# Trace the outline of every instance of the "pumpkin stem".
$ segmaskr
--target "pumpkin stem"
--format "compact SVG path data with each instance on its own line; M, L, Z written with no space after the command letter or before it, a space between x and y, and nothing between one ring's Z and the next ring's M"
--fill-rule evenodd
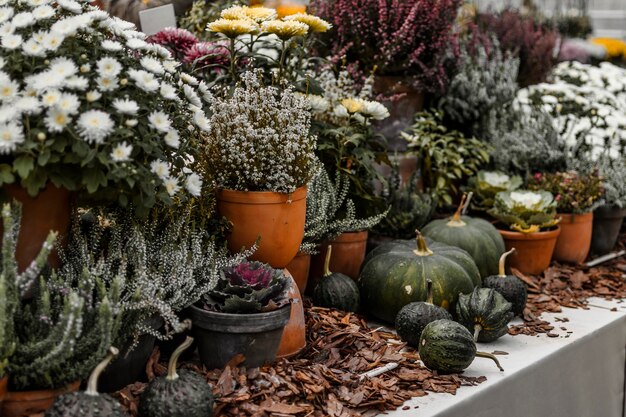
M467 193L464 193L461 199L461 201L456 211L453 216L447 224L447 226L454 227L461 227L466 225L466 223L461 220L462 211L466 205L467 199Z
M502 277L506 276L505 265L506 267L506 260L507 256L515 252L516 251L515 247L510 250L502 254L499 260L499 276Z
M478 340L478 338L480 331L484 330L483 329L482 325L478 324L475 324L474 327L474 342L476 343Z
M489 353L477 351L476 353L476 357L480 357L492 359L496 364L500 371L504 371L504 370L500 364L498 359L493 355Z
M332 251L332 245L328 245L325 258L323 275L324 277L328 276L332 274L329 268L330 264L331 257Z
M194 340L191 336L187 336L185 341L173 352L168 364L168 371L166 379L170 381L173 381L179 378L179 376L176 371L177 363L179 357L186 349L190 347Z
M428 248L425 240L423 236L419 230L416 230L417 249L413 251L417 256L429 256L433 255L433 252Z
M426 303L432 305L433 303L433 291L432 287L433 285L432 280L428 279L427 279L426 283L427 287L427 296Z
M90 375L88 381L87 389L85 392L85 394L93 396L98 396L99 394L97 389L97 385L98 379L100 375L113 358L119 354L119 350L114 347L110 347L107 355L94 369Z

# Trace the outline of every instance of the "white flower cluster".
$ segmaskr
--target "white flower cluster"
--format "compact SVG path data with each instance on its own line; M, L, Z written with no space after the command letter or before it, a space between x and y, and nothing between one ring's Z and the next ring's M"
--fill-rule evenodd
M208 121L202 109L205 104L201 96L207 97L208 88L193 77L179 74L168 50L159 45L148 44L143 33L136 31L133 24L114 18L81 0L0 0L0 154L19 154L22 145L29 149L28 141L44 142L63 136L82 141L99 153L105 152L111 164L124 164L132 172L137 172L154 155L169 155L174 158L190 131L208 130ZM173 196L184 186L191 195L200 195L201 178L193 172L174 173L173 167L156 171L152 165L152 170L163 183L169 195ZM156 159L152 164L164 162Z
M621 157L626 149L626 71L609 64L597 67L576 63L568 63L557 66L554 75L555 83L545 83L531 86L519 91L514 104L520 110L530 112L531 107L538 107L551 116L555 128L568 149L571 157L582 157L594 162L604 155L614 158Z

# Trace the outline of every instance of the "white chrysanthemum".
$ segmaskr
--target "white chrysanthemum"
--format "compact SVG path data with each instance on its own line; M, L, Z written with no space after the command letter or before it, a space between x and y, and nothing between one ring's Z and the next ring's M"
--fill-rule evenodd
M333 115L336 117L342 118L349 117L349 114L347 109L344 105L340 104L333 109Z
M177 71L177 67L181 64L178 62L170 59L165 61L162 64L165 70L170 73L174 73Z
M82 12L82 9L81 4L73 0L56 0L58 5L64 9L77 14Z
M31 115L35 114L39 114L41 110L41 104L39 100L35 97L30 97L22 97L15 102L14 105L19 112L24 113Z
M64 36L55 32L49 32L44 36L42 44L46 49L52 51L56 51L63 42L65 38Z
M44 92L41 97L41 100L44 106L49 107L53 106L58 103L61 98L61 93L59 90L53 89L49 89Z
M61 87L64 81L63 79L56 76L49 71L45 71L38 74L26 77L25 82L28 88L35 91L40 91L50 89L55 89Z
M125 43L128 48L137 50L145 48L148 44L143 40L136 38L131 38Z
M155 160L150 164L151 172L153 173L162 180L164 180L170 176L170 169L168 163L159 160Z
M171 100L177 100L178 96L175 88L171 85L164 82L161 85L160 92L161 96L166 99Z
M6 123L15 120L17 116L18 117L20 116L16 107L15 107L12 102L10 105L6 105L0 106L0 123Z
M15 27L9 22L3 23L5 24L0 25L0 37L9 35L14 33L15 31Z
M5 101L5 102L13 100L19 92L19 87L20 89L19 83L10 79L9 77L3 75L0 85L0 101Z
M133 69L128 71L128 74L138 87L147 92L151 92L156 91L159 87L159 81L155 78L154 74L148 72L143 70L135 70Z
M164 185L166 190L170 196L174 196L180 190L180 186L177 179L175 178L169 177L171 178L166 178L164 181Z
M53 16L54 16L54 10L51 6L47 5L43 5L35 8L32 12L33 17L37 20L40 20L49 18Z
M49 4L53 1L51 0L27 0L27 2L31 7L35 7L44 5Z
M55 107L53 107L48 110L45 118L44 119L44 123L49 132L54 132L61 133L71 121L71 119L69 115Z
M32 39L33 39L37 42L43 45L45 37L46 36L48 32L44 31L37 31L32 35Z
M172 55L170 51L166 48L161 45L155 44L148 44L147 46L147 50L151 51L158 55L159 57L163 59L168 60L172 58Z
M65 80L64 85L66 88L76 90L83 91L87 89L89 85L89 81L84 77L75 76L71 77L70 77Z
M97 90L93 90L86 93L86 100L89 102L93 102L97 101L101 98L102 94L98 91Z
M139 109L137 102L127 99L115 99L112 103L113 107L117 112L129 115L136 115Z
M172 129L168 131L164 137L164 140L167 145L175 149L179 147L180 143L180 139L179 134L176 130Z
M33 56L40 57L45 56L45 52L43 46L38 42L34 39L30 39L22 45L22 49L25 55L29 56Z
M16 149L17 145L24 142L24 135L23 130L19 124L15 122L11 122L0 124L0 154L8 154L12 152Z
M69 93L62 93L61 96L55 106L59 109L65 112L70 115L75 114L78 110L80 106L80 102L77 96L73 94Z
M185 83L195 86L199 84L199 80L191 75L184 72L181 72L179 75L181 80Z
M116 51L120 51L123 49L123 45L117 41L105 40L101 42L101 47L105 50L114 52Z
M153 73L158 74L164 74L165 71L159 60L156 59L151 57L143 57L140 61L141 66L145 69Z
M115 77L99 77L96 79L96 83L100 91L112 91L118 88L119 86L119 82L117 78Z
M161 111L153 111L148 117L149 122L151 127L161 132L167 133L171 128L171 122L167 114Z
M75 63L71 60L67 58L56 58L51 62L50 67L50 71L55 75L63 78L75 75L78 71L78 68Z
M0 69L4 68L4 67L6 63L5 59L0 56Z
M110 155L112 160L115 162L122 162L130 160L130 156L133 149L132 145L128 144L124 141L114 147Z
M8 20L14 15L14 9L11 7L6 6L8 7L0 7L0 23L6 22Z
M15 15L14 16L12 20L12 24L17 28L21 28L26 27L31 25L35 22L35 18L31 12L22 12Z
M122 65L116 59L108 57L104 57L99 60L96 65L98 73L102 77L116 77L120 73L122 69Z
M51 27L50 30L63 36L66 37L75 35L79 27L76 21L69 18L65 18L55 22Z
M9 34L11 35L6 35L2 37L2 41L1 44L3 48L11 50L15 49L21 46L23 42L23 39L21 35L13 34Z
M137 126L138 122L138 120L136 119L129 119L124 122L127 127L133 127Z
M189 102L195 106L200 107L202 107L202 102L200 98L191 86L185 84L184 86L183 84L183 90L185 95Z
M376 101L365 101L364 107L361 113L372 118L376 120L382 120L390 116L388 109L381 103Z
M202 187L202 181L200 177L196 174L192 172L187 178L185 182L185 187L190 194L195 197L199 197L201 193Z
M81 115L78 119L77 124L77 129L82 138L88 142L91 143L101 144L108 135L110 135L114 128L114 122L111 118L108 113L100 110L89 110Z
M210 123L208 119L203 112L199 111L195 111L197 112L194 112L193 120L195 125L200 129L205 132L208 132L210 129Z

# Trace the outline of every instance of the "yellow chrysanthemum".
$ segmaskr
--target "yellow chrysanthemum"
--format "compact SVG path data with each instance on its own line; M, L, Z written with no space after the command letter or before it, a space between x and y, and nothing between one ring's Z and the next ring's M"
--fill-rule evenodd
M223 18L208 24L207 29L212 32L221 33L230 38L234 38L240 35L255 33L259 29L257 24L248 19L236 19L232 20Z
M332 25L328 22L316 16L305 13L298 13L284 17L285 20L301 22L309 26L310 30L314 32L325 32L331 29Z
M618 39L610 38L595 38L591 40L592 43L603 46L607 50L607 54L609 58L618 58L622 57L626 59L626 42Z
M245 20L249 18L246 13L247 6L233 6L226 9L222 10L221 14L220 14L223 19L234 20Z
M275 9L264 7L247 7L245 12L248 17L260 23L261 22L276 19L277 17L277 12Z
M303 36L307 34L309 29L309 26L303 23L295 21L289 21L273 20L271 21L263 22L261 27L264 32L274 34L282 40L287 40L293 37L299 36Z
M366 104L364 100L356 98L346 98L341 101L341 103L347 110L350 114L362 112L364 109Z

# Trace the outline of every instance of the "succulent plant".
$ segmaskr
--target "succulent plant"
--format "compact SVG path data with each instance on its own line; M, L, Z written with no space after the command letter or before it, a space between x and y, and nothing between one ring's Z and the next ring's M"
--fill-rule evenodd
M488 211L492 216L510 227L510 229L524 233L531 233L552 227L558 224L560 220L556 218L556 211L557 203L550 192L544 191L514 190L516 191L504 191L497 193L495 198L494 207Z
M220 273L221 277L214 288L203 297L204 305L207 310L239 314L246 314L273 311L289 303L287 293L289 282L283 271L275 269L265 263L256 262L242 262L235 266L222 269Z

